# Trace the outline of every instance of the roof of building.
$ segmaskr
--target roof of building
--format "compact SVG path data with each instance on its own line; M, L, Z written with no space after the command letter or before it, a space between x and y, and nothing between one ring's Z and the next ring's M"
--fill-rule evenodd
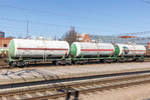
M135 43L137 44L148 45L146 44L150 42L150 37L143 37L129 38L121 38L118 36L111 36L97 35L90 35L91 39L91 40L95 40L97 42L114 43Z

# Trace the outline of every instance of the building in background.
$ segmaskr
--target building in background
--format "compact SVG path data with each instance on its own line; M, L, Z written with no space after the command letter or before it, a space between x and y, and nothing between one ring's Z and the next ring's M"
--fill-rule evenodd
M10 39L11 41L13 37L9 37L5 38L5 32L0 31L0 49L4 49L7 48L10 41Z
M77 41L82 42L91 42L91 40L89 34L77 34L76 38L77 36Z
M0 32L0 38L4 38L5 37L5 33L1 31Z
M147 46L147 42L148 44L150 41L150 37L141 37L127 38L120 38L120 36L110 36L96 35L90 35L91 40L97 42L112 43L134 43L143 45Z
M11 40L13 39L11 38L4 38L0 37L0 48L7 48L10 41Z
M0 58L7 57L8 57L8 45L10 41L11 40L12 40L11 36L10 38L0 37Z

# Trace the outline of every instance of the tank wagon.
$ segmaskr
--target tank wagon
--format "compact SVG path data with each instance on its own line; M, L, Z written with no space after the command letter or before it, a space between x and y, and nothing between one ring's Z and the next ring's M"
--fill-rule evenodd
M146 47L142 45L138 45L132 44L133 45L125 44L116 44L116 47L117 45L120 51L118 55L119 56L123 55L124 56L133 56L131 57L136 56L141 56L145 55L146 51Z
M104 55L108 56L112 55L115 51L115 50L114 46L110 43L92 43L86 42L88 43L84 42L74 42L71 46L71 52L70 52L72 56L77 57L83 57L83 56L87 57L91 56L90 57L94 56L98 57L96 56Z
M114 45L110 43L92 43L86 42L88 43L84 42L74 42L71 46L70 54L72 58L72 61L75 63L81 61L86 62L90 60L102 60L106 59L104 60L108 59L106 60L111 59L115 59L115 56L117 56L117 52Z
M72 57L72 61L74 62L79 61L92 60L109 61L119 61L121 62L129 60L138 61L144 61L144 57L146 52L146 50L145 46L141 45L125 44L119 44L103 43L92 43L78 42L74 42L71 46L70 54Z
M64 60L69 54L69 46L68 42L64 41L56 41L42 40L20 39L14 39L10 41L8 49L9 49L8 53L9 59L9 65L12 66L23 66L31 62L38 62L45 61L43 62L50 61L55 62L59 60Z
M103 61L104 63L104 61L108 62L117 61L121 62L130 60L135 61L144 61L144 57L146 52L146 48L142 45L130 44L121 44L103 43L99 43L79 42L74 42L70 47L67 41L54 41L44 40L18 39L14 39L10 41L8 53L9 59L9 65L12 66L23 66L29 64L27 63L46 62L51 62L57 65L58 64L69 64L84 63L88 62L93 61L93 60L98 62Z

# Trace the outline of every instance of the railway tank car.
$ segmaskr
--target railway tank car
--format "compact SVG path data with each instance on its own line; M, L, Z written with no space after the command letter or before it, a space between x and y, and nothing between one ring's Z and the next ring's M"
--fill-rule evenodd
M57 65L58 64L72 64L84 63L92 61L100 62L104 61L105 62L112 62L117 61L122 62L131 60L132 61L144 61L144 57L146 52L146 49L144 45L128 44L123 44L101 43L81 42L73 42L70 48L68 41L55 41L47 40L27 39L12 39L9 44L8 51L8 55L9 59L8 59L10 67L11 66L17 66L22 67L30 63L43 62L51 62Z
M146 51L146 50L145 46L141 45L132 45L128 44L130 45L126 44L115 44L119 47L120 51L119 55L132 56L136 56L134 55L139 56L145 55Z
M144 57L146 53L146 47L144 45L130 44L116 44L117 48L118 46L119 52L118 57L121 57L121 59L126 59L130 58L131 59L132 58L134 60L142 60L140 61L144 60Z
M87 60L93 59L106 60L117 61L121 62L129 60L143 61L144 60L145 52L146 54L146 49L144 45L128 44L120 44L104 43L94 43L78 42L74 42L71 46L70 55L71 53L72 58L74 61L81 60L85 60L89 59Z
M9 61L10 65L19 65L17 66L23 65L26 60L26 62L35 61L42 61L40 60L47 61L45 60L53 61L63 59L69 55L69 46L68 42L64 41L55 41L45 40L23 39L14 39L10 41L9 45L8 49L9 47L9 51L8 53L9 57Z
M73 57L89 56L93 56L106 55L113 55L115 50L114 46L110 43L96 43L82 42L74 42L71 46L71 53L70 51L71 55L75 56Z
M81 42L75 42L71 45L70 50L70 54L72 57L72 59L75 63L75 61L88 60L102 60L100 61L105 60L112 59L116 59L116 57L118 54L118 49L115 48L117 47L110 43L97 43Z

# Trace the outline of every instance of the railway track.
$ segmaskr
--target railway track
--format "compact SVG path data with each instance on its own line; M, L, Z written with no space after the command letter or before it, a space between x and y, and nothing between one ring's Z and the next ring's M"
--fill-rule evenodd
M79 98L79 94L82 94L94 91L101 91L110 89L123 87L140 84L145 83L143 84L150 82L150 71L141 71L139 72L135 72L125 73L115 74L96 76L83 77L72 79L62 79L49 82L48 81L43 84L42 82L37 84L31 85L31 82L28 86L27 84L29 83L25 83L11 86L11 88L6 86L5 87L1 86L0 87L0 100L38 100L52 99L56 99L61 97L65 98L69 100L70 97L74 95L76 100Z
M30 65L24 67L24 68L35 68L36 67L36 68L39 68L39 67L41 68L41 67L64 67L64 65L55 65L50 63L46 63L46 64L45 63L40 63L40 64L30 64ZM83 65L95 65L95 64L111 64L112 63L113 64L117 63L117 62L111 62L111 63L109 62L108 63L104 63L104 62L95 62L95 63L94 62L92 63L92 62L90 63L83 64ZM1 69L16 69L20 67L10 67L9 65L4 65L2 66L2 65L0 65L0 71ZM150 62L150 59L148 58L148 59L145 59L145 61L144 62ZM130 61L130 62L123 62L123 63L136 63L136 62L132 62ZM76 66L76 65L66 65L66 66ZM78 65L82 65L82 64L78 64ZM121 62L120 62L121 63ZM138 63L138 62L137 62Z
M58 65L57 66L51 63L46 62L48 63L42 62L41 63L33 64L28 64L30 65L23 67L25 68L32 67L36 67L34 66L39 67L50 67L48 66L53 67L57 67ZM0 62L0 69L14 69L19 67L11 67L5 62L4 61L1 57ZM90 62L83 65L96 64L103 64L114 63L118 63L116 62ZM144 61L145 62L150 62L150 57L146 57ZM125 62L122 63L135 63L137 62L129 61L127 61ZM62 67L65 65L59 65L59 67L62 66ZM67 65L70 66L76 66L74 65ZM79 63L78 65L80 65ZM121 63L121 62L120 61L120 63Z

